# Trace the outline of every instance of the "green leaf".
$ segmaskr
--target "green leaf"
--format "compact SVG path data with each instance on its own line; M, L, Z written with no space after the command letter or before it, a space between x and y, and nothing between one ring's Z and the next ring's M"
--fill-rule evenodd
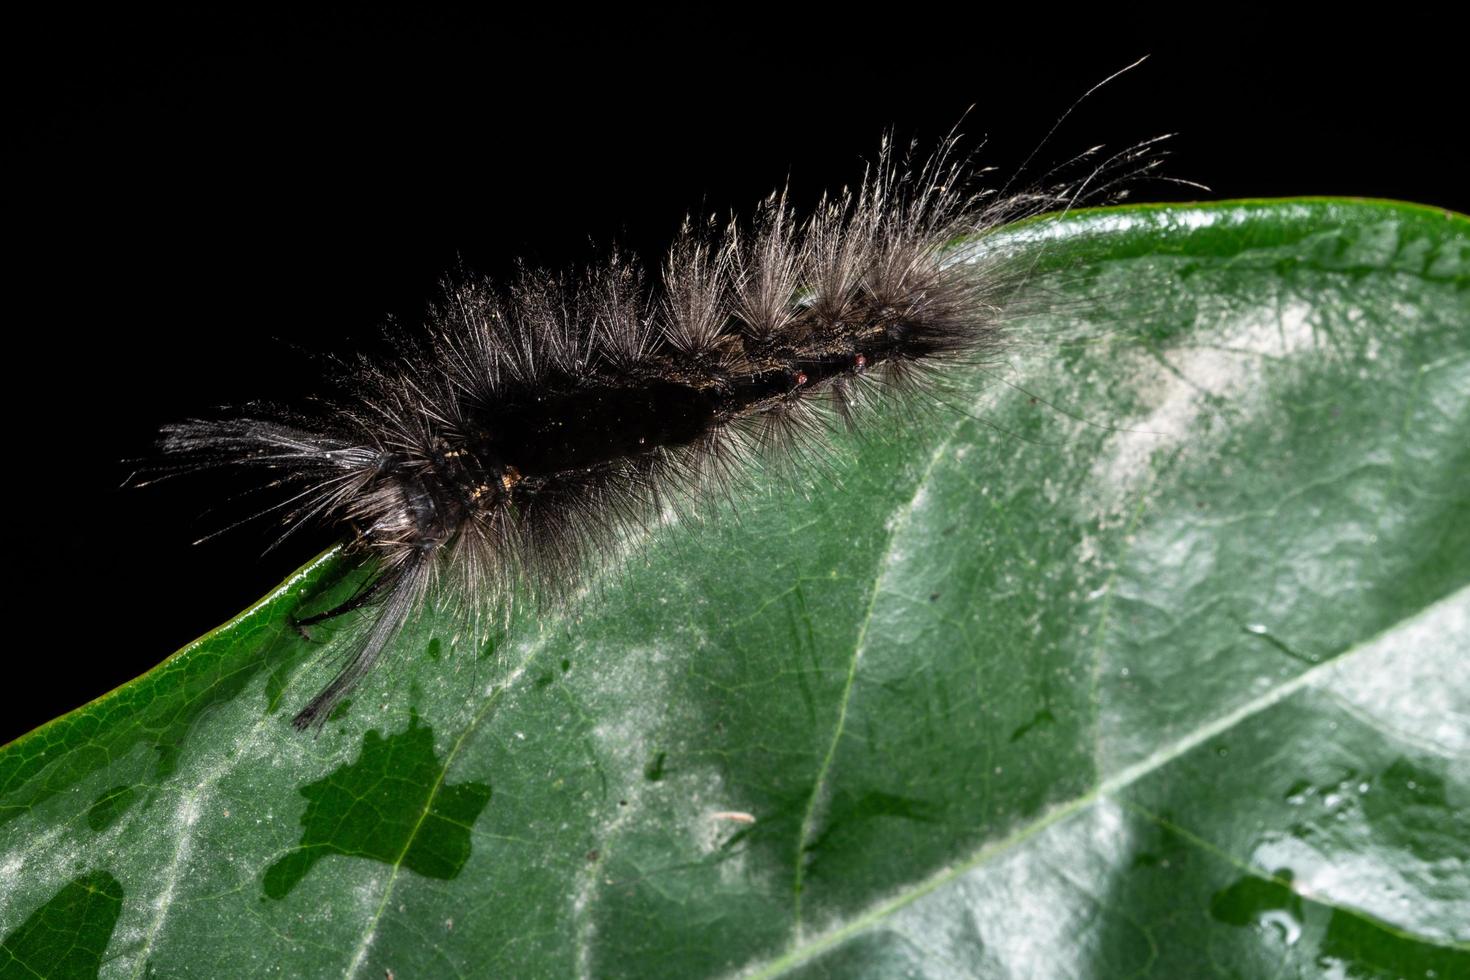
M331 554L309 565L262 603L130 684L0 750L0 976L707 976L1263 976L1470 976L1470 219L1423 207L1373 202L1305 200L1098 210L1009 231L1049 246L1035 281L1046 308L1014 326L1017 350L928 413L898 406L864 439L839 437L830 468L796 483L772 473L691 521L664 524L628 544L607 572L562 611L525 611L478 633L438 613L410 625L380 668L319 738L295 734L288 719L333 670L331 629L309 644L287 626L288 613L350 590Z

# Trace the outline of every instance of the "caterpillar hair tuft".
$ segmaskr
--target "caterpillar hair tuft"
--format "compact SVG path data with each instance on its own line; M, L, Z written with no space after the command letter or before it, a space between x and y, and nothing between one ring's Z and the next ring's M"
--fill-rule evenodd
M562 594L606 546L672 501L687 501L728 485L754 463L822 453L822 433L831 422L860 429L877 400L920 393L955 363L991 359L1006 343L1004 319L1034 257L1014 248L987 246L987 236L1003 223L1106 196L1159 161L1146 144L1087 167L1081 180L1017 194L982 190L952 136L928 159L895 153L888 142L858 185L824 199L810 216L799 219L781 192L764 202L749 223L688 220L653 276L622 255L578 275L521 269L506 289L471 274L448 278L420 336L402 336L391 359L342 362L330 394L304 410L257 409L242 417L190 420L165 427L152 477L221 466L247 472L263 486L281 490L285 534L312 522L342 528L348 554L371 566L367 584L348 602L301 622L304 626L362 608L371 615L338 674L293 719L299 729L319 726L377 661L394 633L431 595L453 597L473 613L502 606L519 582L540 596Z

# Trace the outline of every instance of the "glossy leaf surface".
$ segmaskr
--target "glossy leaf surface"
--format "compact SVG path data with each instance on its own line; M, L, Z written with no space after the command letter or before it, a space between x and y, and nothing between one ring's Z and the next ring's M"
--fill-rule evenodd
M1036 281L1046 309L1015 325L1016 351L932 413L895 408L881 431L836 439L829 473L759 476L756 487L638 538L569 606L475 636L440 614L413 623L350 705L317 739L294 733L288 719L331 672L331 629L308 644L287 626L289 612L346 590L332 555L311 564L267 600L134 682L0 750L0 977L665 976L1470 977L1470 220L1415 206L1327 200L1109 209L1011 231L1044 247ZM84 632L74 642L147 642Z

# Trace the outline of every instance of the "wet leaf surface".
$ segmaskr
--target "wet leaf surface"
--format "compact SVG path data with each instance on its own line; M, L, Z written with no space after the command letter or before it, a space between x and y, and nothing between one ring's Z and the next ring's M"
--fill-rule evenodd
M570 606L475 635L433 614L407 628L381 668L316 739L293 732L288 718L327 677L348 623L308 643L286 625L290 611L351 589L328 554L254 608L134 682L0 750L0 977L67 976L873 976L1468 976L1470 965L1470 220L1431 209L1369 202L1314 200L1110 209L1011 231L1049 245L1036 280L1050 310L1016 324L1017 350L931 413L896 407L876 431L838 439L830 468L796 483L773 473L695 520L638 536Z

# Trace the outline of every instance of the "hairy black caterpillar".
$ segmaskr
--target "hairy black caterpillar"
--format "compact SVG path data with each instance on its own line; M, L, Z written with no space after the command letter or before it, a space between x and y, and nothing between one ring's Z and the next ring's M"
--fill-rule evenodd
M799 220L781 194L768 198L749 224L687 223L648 286L640 266L620 258L575 276L523 270L505 291L470 275L448 280L423 336L403 338L391 363L360 359L343 366L333 395L308 410L258 409L243 417L187 421L164 428L153 476L214 467L236 467L283 491L286 534L312 521L343 528L350 553L371 566L370 581L344 604L301 621L303 627L357 609L371 610L371 621L339 672L293 719L299 730L320 725L375 663L400 625L432 594L456 597L472 609L494 608L517 581L541 595L558 595L579 578L588 557L671 502L726 484L754 461L818 452L828 419L859 426L875 398L921 394L951 364L993 356L1005 341L1002 323L1033 258L1021 250L985 246L987 236L1004 223L1100 197L1158 162L1145 143L1090 167L1082 180L1016 194L979 190L952 137L927 161L884 149L857 188L829 197L806 220Z

